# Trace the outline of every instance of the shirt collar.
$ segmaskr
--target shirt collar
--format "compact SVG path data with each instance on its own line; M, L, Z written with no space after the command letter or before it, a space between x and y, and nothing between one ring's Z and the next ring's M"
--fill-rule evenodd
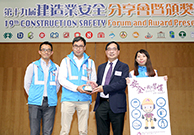
M47 65L46 64L46 63L41 57L41 64ZM51 63L51 60L49 60L48 65L52 64Z
M138 69L141 70L147 70L146 66L138 66Z
M76 60L84 60L84 56L83 55L81 59L78 59L74 54L73 59Z
M113 66L115 66L118 60L118 58L116 59L113 61L112 60ZM107 64L111 63L109 60Z

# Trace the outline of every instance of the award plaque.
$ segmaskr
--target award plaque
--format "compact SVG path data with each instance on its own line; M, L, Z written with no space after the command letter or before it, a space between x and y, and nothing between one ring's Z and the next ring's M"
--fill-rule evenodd
M90 84L90 76L92 72L92 71L91 67L90 69L87 69L87 82L85 87L84 88L85 91L92 92L92 86Z

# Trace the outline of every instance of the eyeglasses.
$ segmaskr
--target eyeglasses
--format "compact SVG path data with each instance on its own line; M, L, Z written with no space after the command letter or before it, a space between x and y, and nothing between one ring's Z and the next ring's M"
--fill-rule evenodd
M76 45L74 45L72 46L76 49L80 48L78 49L83 49L85 47L81 45L80 46Z
M107 48L107 51L111 51L111 50L115 51L119 50L118 49L114 47L115 48Z
M50 53L51 51L51 49L46 49L45 48L41 49L42 52L46 52Z

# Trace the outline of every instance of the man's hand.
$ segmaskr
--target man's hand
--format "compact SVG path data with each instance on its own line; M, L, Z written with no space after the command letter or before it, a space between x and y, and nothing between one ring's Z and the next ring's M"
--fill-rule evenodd
M86 92L88 91L83 90L83 87L87 85L85 84L78 86L77 89L78 92L87 94L91 95L91 92Z
M89 81L89 83L92 87L94 89L99 85L97 83L93 81Z
M92 94L96 92L103 92L103 86L101 85L99 86L94 89L93 88Z

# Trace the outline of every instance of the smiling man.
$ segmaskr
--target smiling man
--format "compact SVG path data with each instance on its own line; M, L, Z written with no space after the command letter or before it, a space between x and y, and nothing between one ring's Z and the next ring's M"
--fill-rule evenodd
M84 38L82 37L76 37L73 39L72 46L72 50L73 50L68 56L63 59L60 65L59 77L59 81L62 86L61 108L61 130L60 134L63 135L68 135L69 133L73 115L76 109L78 117L78 121L79 135L87 135L87 131L89 112L89 105L92 101L91 97L91 93L84 90L83 89L87 81L87 69L91 69L92 70L91 75L91 81L96 81L96 71L94 61L91 59L89 57L84 51L86 50L86 42Z
M108 62L101 64L98 68L97 77L97 81L98 87L95 88L92 93L98 92L94 109L96 118L97 126L97 135L109 135L110 133L110 122L111 122L114 135L122 135L124 123L124 117L126 110L126 97L125 90L127 85L126 84L125 78L128 77L129 73L129 69L128 65L118 60L118 57L120 53L120 47L118 43L113 41L107 44L105 48L105 52L108 59Z
M32 63L27 67L24 79L24 86L25 90L28 95L28 103L29 115L30 123L31 135L38 135L40 134L40 130L41 118L42 120L42 133L45 135L51 135L52 133L54 122L55 114L55 110L57 103L57 93L60 87L60 85L58 82L58 74L59 66L51 61L50 58L53 53L53 47L51 43L49 42L44 42L40 44L38 53L40 54L41 58L38 60Z

